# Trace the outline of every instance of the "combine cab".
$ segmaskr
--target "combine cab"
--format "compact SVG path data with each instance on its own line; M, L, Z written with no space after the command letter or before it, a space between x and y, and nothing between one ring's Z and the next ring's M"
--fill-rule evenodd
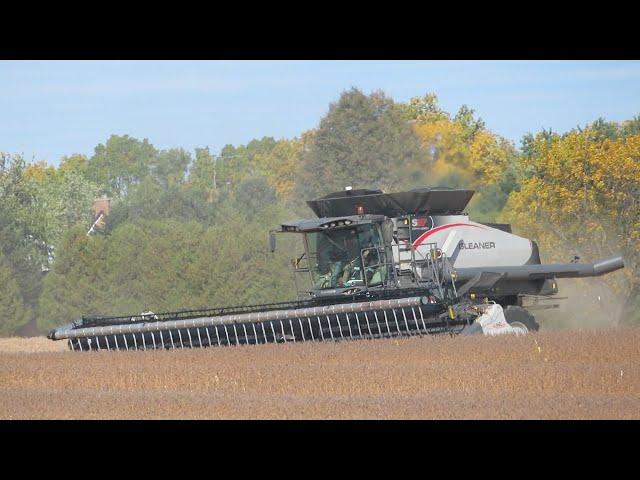
M288 222L270 233L270 249L276 249L276 233L302 235L305 252L293 262L296 274L306 275L313 288L299 293L299 299L289 302L240 307L230 307L155 314L151 312L126 317L85 317L50 332L48 337L54 340L67 339L72 350L116 350L207 347L233 345L391 337L442 333L483 334L522 333L538 330L536 319L522 306L525 299L550 300L558 292L556 278L598 276L624 267L623 259L618 256L587 264L572 263L542 265L536 243L511 233L510 225L482 224L471 221L463 211L473 195L474 191L438 188L386 194L378 190L347 190L307 202L318 218Z

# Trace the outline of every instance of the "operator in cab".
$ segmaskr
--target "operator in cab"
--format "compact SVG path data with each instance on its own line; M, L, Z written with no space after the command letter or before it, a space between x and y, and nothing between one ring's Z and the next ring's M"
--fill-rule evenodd
M331 263L331 287L342 287L346 281L348 281L353 271L353 264L357 262L360 257L360 249L356 230L354 229L340 231L338 235L333 235L328 244L329 256Z
M368 260L371 250L366 249L373 246L371 239L362 246L361 243L362 238L358 238L358 232L354 229L345 230L341 237L335 238L336 242L332 257L333 265L332 264L331 283L331 287L344 287L353 275L356 268L359 268L360 274L365 270L362 268L370 263ZM360 280L364 280L361 276Z

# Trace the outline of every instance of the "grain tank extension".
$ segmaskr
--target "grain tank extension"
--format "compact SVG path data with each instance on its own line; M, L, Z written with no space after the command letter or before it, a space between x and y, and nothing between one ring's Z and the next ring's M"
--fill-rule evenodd
M544 308L546 300L553 300L558 291L556 279L600 276L624 267L623 257L616 256L589 263L541 264L536 242L513 234L509 225L472 222L464 211L474 191L443 188L426 188L396 193L348 189L306 202L318 217L284 223L270 234L270 249L276 249L276 234L301 235L305 251L292 262L296 278L303 274L307 288L298 287L298 298L288 302L159 313L148 312L119 317L87 316L51 331L47 337L54 340L67 339L71 349L76 351L190 348L253 344L381 338L443 333L454 334L526 332L538 330L538 324L526 304L532 301L537 308Z

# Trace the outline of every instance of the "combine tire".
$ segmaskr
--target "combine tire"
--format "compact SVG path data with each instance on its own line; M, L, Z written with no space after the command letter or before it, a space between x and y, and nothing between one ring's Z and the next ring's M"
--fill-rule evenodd
M525 309L517 306L507 306L504 310L505 319L510 325L512 327L522 333L534 332L539 330L539 325L535 319L535 317Z

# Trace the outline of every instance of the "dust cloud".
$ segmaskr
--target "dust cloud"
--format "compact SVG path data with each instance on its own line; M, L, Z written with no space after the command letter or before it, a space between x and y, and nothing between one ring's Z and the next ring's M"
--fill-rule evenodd
M543 310L531 310L543 329L585 329L617 327L624 324L623 313L626 300L624 295L616 291L612 286L610 278L604 277L602 278L572 279L558 279L558 286L559 292L556 297L569 297L565 299L551 300L540 303L545 304L558 304L558 308Z

